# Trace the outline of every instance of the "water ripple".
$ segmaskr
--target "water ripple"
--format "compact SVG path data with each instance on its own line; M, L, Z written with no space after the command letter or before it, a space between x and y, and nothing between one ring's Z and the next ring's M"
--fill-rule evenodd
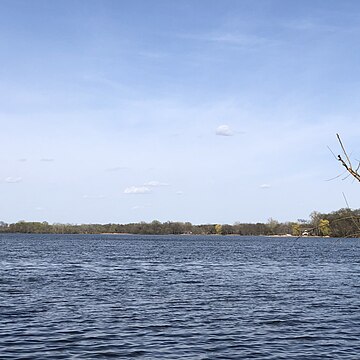
M168 237L37 235L0 235L0 339L1 359L100 359L115 358L170 359L358 359L360 330L360 260L360 239L350 239L340 242L335 239L293 239L230 237Z

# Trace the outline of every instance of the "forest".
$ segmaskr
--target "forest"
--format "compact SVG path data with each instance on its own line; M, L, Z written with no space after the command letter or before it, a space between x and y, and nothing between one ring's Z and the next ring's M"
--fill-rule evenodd
M342 209L329 213L314 212L310 214L309 220L300 219L295 222L280 222L271 218L265 223L245 223L237 222L233 224L211 224L195 225L188 222L171 222L173 221L162 222L155 220L149 223L143 222L138 223L120 224L111 223L107 224L68 224L41 222L33 222L21 221L9 224L0 220L0 232L5 233L27 233L50 234L138 234L161 235L177 234L190 235L231 235L272 236L320 236L343 237L360 237L360 209L354 210L347 208Z

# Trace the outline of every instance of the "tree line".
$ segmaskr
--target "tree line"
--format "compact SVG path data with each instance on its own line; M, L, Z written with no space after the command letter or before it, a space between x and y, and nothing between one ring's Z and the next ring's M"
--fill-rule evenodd
M360 237L360 209L355 210L345 208L329 213L312 212L308 221L299 219L297 222L280 222L271 218L265 223L243 223L237 222L233 224L211 224L195 225L188 222L171 222L173 221L162 222L155 220L149 223L145 222L124 224L64 224L58 223L50 224L47 222L33 222L21 221L9 224L0 221L0 232L7 233L28 233L51 234L140 234L158 235L181 234L206 235L247 235L258 236L262 235L267 236L275 235L284 236L288 235L297 236L322 236L345 237Z

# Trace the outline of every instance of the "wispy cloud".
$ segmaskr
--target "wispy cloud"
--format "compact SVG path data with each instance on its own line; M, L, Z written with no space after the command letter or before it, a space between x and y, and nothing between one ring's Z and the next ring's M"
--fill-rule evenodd
M163 52L149 51L140 51L138 54L139 56L151 59L153 59L157 60L158 59L162 59L167 57L167 54Z
M224 43L229 44L243 46L249 46L260 45L264 43L266 40L262 38L257 36L232 33L224 33L222 34L216 34L212 36L208 37L209 41Z
M82 197L82 198L87 199L102 199L106 197L103 195L92 195L84 194Z
M43 162L53 162L56 161L52 158L41 158L40 161Z
M124 192L126 194L147 194L152 193L154 187L155 188L160 187L169 186L169 184L164 182L156 181L150 181L145 183L141 186L131 186L125 189Z
M140 205L136 205L131 208L133 210L140 210L145 208L145 206Z
M211 32L206 34L183 34L179 36L181 38L198 41L202 41L234 46L245 48L251 48L266 45L273 44L275 40L272 40L262 37L251 34L247 34L235 32Z
M216 135L223 136L230 136L234 135L234 133L231 128L227 125L220 125L216 130Z
M22 180L22 177L8 177L3 180L7 183L17 183L22 182L23 178Z
M151 192L151 189L149 187L145 186L133 186L126 188L124 191L125 194L147 194Z
M169 186L169 184L164 182L154 181L150 181L146 183L144 183L145 188L146 187L158 187Z
M122 166L115 166L113 167L107 168L106 171L110 172L114 172L124 170L130 169L128 167Z
M345 31L349 31L349 28L340 27L340 26L326 24L322 23L319 19L309 18L301 18L303 19L298 19L291 22L285 23L285 27L292 30L317 32L332 33L341 31L341 32ZM354 30L356 29L351 29Z
M105 77L101 75L91 74L86 75L82 76L82 80L87 83L94 84L98 86L101 86L111 88L118 90L128 90L122 83L115 81L112 79Z

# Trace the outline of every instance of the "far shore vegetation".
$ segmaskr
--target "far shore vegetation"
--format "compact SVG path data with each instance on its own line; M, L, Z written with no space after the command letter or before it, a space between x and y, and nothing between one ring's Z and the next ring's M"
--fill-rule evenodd
M327 214L318 212L313 212L310 216L309 220L304 220L300 219L296 222L280 222L271 218L265 223L243 223L237 222L233 224L212 224L194 225L189 222L171 222L173 221L162 222L155 220L149 223L144 222L124 224L62 224L58 223L50 224L47 222L33 222L21 221L9 224L0 220L0 232L5 233L23 233L46 234L123 234L174 235L216 235L287 236L321 236L344 237L360 237L360 209L354 210L348 208L344 208Z

